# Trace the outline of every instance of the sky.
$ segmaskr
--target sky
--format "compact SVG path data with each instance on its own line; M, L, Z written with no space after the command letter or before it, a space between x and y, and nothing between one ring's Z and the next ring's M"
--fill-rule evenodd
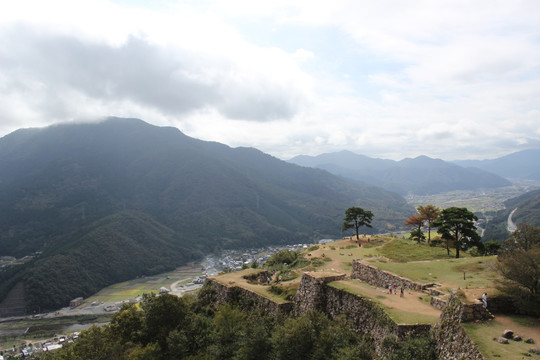
M251 146L282 159L346 150L372 157L398 160L423 155L446 160L469 159L490 159L526 149L540 148L540 1L432 0L331 1L305 0L195 0L187 1L99 0L85 1L71 0L0 0L0 137L20 128L41 127L56 123L94 121L109 116L134 117L159 126L174 126L190 137L227 144L232 147Z

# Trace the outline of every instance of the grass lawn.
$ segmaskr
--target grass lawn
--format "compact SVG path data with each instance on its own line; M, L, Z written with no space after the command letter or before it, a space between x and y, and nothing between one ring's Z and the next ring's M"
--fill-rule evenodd
M396 262L390 262L379 259L371 259L366 262L376 267L422 283L437 283L442 284L449 289L451 288L472 289L485 289L489 288L492 293L493 281L497 276L493 268L494 261L496 261L496 256L488 257L474 257L429 261L420 261L404 263Z
M250 269L221 274L213 278L217 281L227 286L237 286L252 291L269 299L277 303L285 303L290 301L285 300L284 297L273 293L269 291L270 287L269 285L254 284L250 283L243 277L254 274L264 270L258 269ZM282 282L281 285L285 287L290 286L288 283L299 283L299 278L297 278L290 282Z
M398 239L386 242L380 249L381 255L398 262L406 262L424 260L431 260L455 258L455 250L451 249L450 251L450 255L447 254L446 248L429 246L424 243L419 244L415 241L404 239ZM468 253L460 252L460 256L468 257Z
M540 340L540 319L517 316L497 316L494 320L478 323L465 323L463 326L469 336L478 346L483 355L489 359L521 360L522 359L540 359L540 355L528 354L528 350L534 347L538 347ZM533 338L536 344L528 344L523 341L517 342L509 339L509 344L500 344L492 339L500 337L505 329L512 329L514 333L522 336L524 340L530 337Z

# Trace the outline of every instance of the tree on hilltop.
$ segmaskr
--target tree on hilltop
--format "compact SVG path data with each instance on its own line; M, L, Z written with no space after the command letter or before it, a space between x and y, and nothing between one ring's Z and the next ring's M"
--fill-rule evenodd
M456 258L459 258L460 250L466 250L471 247L480 243L481 237L477 232L474 223L477 219L476 215L465 208L451 207L446 209L442 210L441 214L433 224L434 226L438 227L438 231L441 235L442 239L445 240L448 255L450 254L449 249L450 242L453 241L456 252Z
M427 221L428 231L428 239L427 243L430 244L431 238L431 229L433 222L437 220L441 213L441 209L433 205L430 205L422 206L421 205L417 207L418 214L426 223Z
M409 218L406 219L405 224L407 226L412 229L410 234L410 238L414 240L416 240L420 243L422 240L426 240L423 232L421 228L424 224L424 220L421 216L412 214Z
M345 210L345 215L344 222L342 227L342 231L352 228L354 228L356 233L356 238L359 242L359 227L364 226L372 228L371 222L373 217L373 213L369 210L365 210L359 207L352 207Z

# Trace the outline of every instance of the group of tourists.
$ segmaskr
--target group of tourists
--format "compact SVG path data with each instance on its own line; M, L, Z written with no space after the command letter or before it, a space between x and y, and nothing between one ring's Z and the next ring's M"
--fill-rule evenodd
M398 287L399 287L400 295L400 297L404 297L404 285L398 286L397 284L390 284L388 287L389 294L392 294L397 295ZM410 291L409 292L410 294Z

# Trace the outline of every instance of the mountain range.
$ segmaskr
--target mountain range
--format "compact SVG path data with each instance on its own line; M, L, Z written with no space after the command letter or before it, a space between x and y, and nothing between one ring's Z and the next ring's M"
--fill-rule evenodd
M529 149L504 156L499 158L486 160L468 160L454 161L455 164L467 167L475 167L498 175L510 179L519 179L540 180L540 150L536 149Z
M292 158L289 162L304 166L323 169L340 176L364 183L376 185L403 195L411 193L422 195L439 193L457 190L469 190L501 187L511 185L509 178L518 179L539 179L540 150L527 150L492 160L462 161L449 162L424 156L397 161L385 159L372 158L347 151L310 156L303 155Z
M23 286L28 311L52 309L64 306L74 297L87 296L112 283L166 271L214 250L235 247L255 247L273 244L312 242L326 237L340 237L344 211L350 206L360 206L374 213L372 232L392 231L403 226L404 220L414 211L400 195L371 185L361 185L319 169L306 168L283 161L252 148L231 148L222 144L194 139L171 127L156 127L137 119L108 118L98 123L63 124L37 129L20 129L0 139L0 256L31 257L22 265L10 266L0 271L0 300L6 297L11 289Z

